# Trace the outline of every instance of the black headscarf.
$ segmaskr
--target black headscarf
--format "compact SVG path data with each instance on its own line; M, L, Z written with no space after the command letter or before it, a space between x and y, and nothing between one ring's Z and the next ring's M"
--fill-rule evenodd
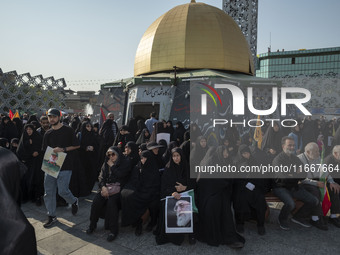
M177 148L172 149L171 153L171 157L165 168L162 178L161 195L163 197L171 195L173 192L177 192L175 186L178 185L177 182L180 183L185 186L189 186L189 179L190 177L189 172L189 168L187 162L184 157L182 149L181 149L177 147ZM173 160L172 156L174 153L178 153L180 155L181 159L180 163L176 164Z
M74 116L76 117L73 117L71 123L71 127L72 127L74 131L76 131L80 122L81 122L78 116Z
M189 131L190 129L190 135L193 139L197 139L200 136L202 136L202 133L199 127L196 123L191 123L189 129L190 127Z
M97 139L96 138L93 128L92 124L89 122L83 122L80 129L80 142L81 148L85 148L84 149L88 146L92 146L96 149L98 149ZM91 125L91 131L88 131L86 127L87 125Z
M145 150L141 152L141 157L147 158L146 162L143 164L141 164L142 170L142 171L145 170L152 168L153 168L157 169L157 173L158 172L157 163L155 160L155 159L151 152L147 150Z
M132 141L130 141L124 146L130 148L131 150L130 154L126 156L130 159L131 163L131 167L132 167L136 166L140 158L138 151L138 147L136 143Z
M130 118L127 123L128 129L130 133L131 133L134 137L138 129L137 124L137 123L136 119L132 118Z
M208 145L204 148L201 146L200 141L204 139L204 140L208 140L205 137L201 136L199 136L196 141L195 145L192 151L191 150L190 158L190 162L192 162L197 165L199 165L200 161L204 158L206 153L207 153L208 149Z
M151 136L147 128L144 128L141 132L136 142L136 144L140 144L149 142L149 141L151 137Z
M112 129L113 121L112 119L107 119L103 124L99 132L99 134L103 139L103 143L106 145L112 145L115 139L114 134ZM118 133L118 128L117 131Z
M19 118L13 118L13 124L14 122L17 129L19 137L20 137L23 131L23 123L21 119Z
M271 127L268 127L265 134L264 133L263 141L261 145L261 149L263 150L268 149L274 149L276 152L276 156L282 149L281 144L281 140L283 136L281 131L280 129L276 132L274 131L274 127L270 126ZM276 124L275 122L274 125L278 126L277 122Z
M163 155L166 151L168 146L167 142L163 139L159 140L158 144L163 146L159 148L159 154L163 156ZM165 163L167 163L166 161Z
M170 125L166 127L166 132L169 133L170 133L170 140L173 141L174 129L173 124L171 120L168 120L166 123Z
M38 152L40 155L42 144L42 136L36 131L34 126L32 125L34 124L27 124L24 126L24 130L19 142L19 144L17 150L17 154L20 160L22 160L26 161L33 157L33 155L32 157L33 152ZM28 135L27 130L30 127L33 131L32 135ZM30 143L30 140L32 140L32 143Z
M177 127L176 128L174 132L174 140L178 142L178 145L182 144L184 140L184 134L186 131L182 123L183 122L178 121L176 124Z
M168 146L168 147L164 153L162 157L163 157L163 161L167 163L169 162L171 155L171 153L172 149L178 147L177 143L176 141L172 141Z
M37 123L33 125L39 125L35 127L37 128L36 129L40 127L40 124L38 118L37 119L36 115L31 115L28 120L27 123L28 124L32 124L32 122L36 122Z
M0 129L1 133L1 137L5 138L9 141L11 141L12 138L19 138L19 136L17 128L10 118L8 116L4 116L1 121L1 125ZM7 124L6 122L5 124L5 120L8 120Z
M0 147L2 147L6 149L9 149L9 142L7 138L0 137Z

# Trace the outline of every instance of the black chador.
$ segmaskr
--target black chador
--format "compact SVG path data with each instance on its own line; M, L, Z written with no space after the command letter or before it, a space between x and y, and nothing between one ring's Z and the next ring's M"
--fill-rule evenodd
M236 232L231 208L232 186L232 179L215 178L217 179L205 178L207 179L200 178L197 184L197 199L199 222L198 240L205 242L210 245L215 246L222 244L231 245L239 248L243 247L245 240ZM212 165L217 163L220 165L233 165L232 161L225 146L211 147L206 156L202 161L202 164L207 165Z
M83 184L79 188L79 196L86 196L90 194L94 185L94 184L98 177L97 172L98 174L97 166L99 145L92 126L90 122L83 122L81 126L80 131L77 135L80 142L80 147L79 151L81 170L82 170L79 174L79 180L83 180L81 184Z
M160 176L158 166L151 152L149 151L143 151L140 157L146 161L143 163L141 162L139 166L134 168L130 180L126 186L122 191L122 225L125 226L133 224L141 224L141 218L145 212L149 209L151 218L150 227L152 227L156 225L159 207L160 191Z

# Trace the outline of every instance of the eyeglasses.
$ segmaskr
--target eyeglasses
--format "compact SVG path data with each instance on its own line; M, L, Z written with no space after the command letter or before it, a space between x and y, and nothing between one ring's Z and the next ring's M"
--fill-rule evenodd
M107 157L111 157L116 155L113 153L109 153L108 152Z

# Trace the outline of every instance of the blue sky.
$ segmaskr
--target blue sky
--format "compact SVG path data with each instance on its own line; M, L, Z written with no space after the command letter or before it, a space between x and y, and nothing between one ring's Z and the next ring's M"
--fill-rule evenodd
M134 59L137 47L143 34L152 22L173 7L190 2L190 0L146 0L142 1L122 0L30 0L0 0L1 12L0 68L5 72L16 70L19 74L28 72L32 75L42 74L44 77L65 78L70 89L77 90L98 90L101 83L133 76ZM270 43L270 33L272 52L278 49L293 50L340 46L340 14L340 0L259 0L258 35L258 53L265 53ZM221 8L223 0L196 0Z

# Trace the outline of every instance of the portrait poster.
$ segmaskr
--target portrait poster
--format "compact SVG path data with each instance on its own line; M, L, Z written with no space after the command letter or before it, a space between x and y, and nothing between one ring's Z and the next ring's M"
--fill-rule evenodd
M52 148L48 146L44 155L44 156L41 169L46 173L51 176L55 178L57 178L61 168L63 164L67 154L63 152L59 152L57 153L53 152L53 148Z
M165 204L165 233L193 233L193 222L192 201L192 197L188 196L183 196L178 200L171 196L167 196Z
M167 143L168 146L170 142L170 134L168 133L158 133L156 136L156 140L157 144L160 140L163 140L161 139L165 140Z

